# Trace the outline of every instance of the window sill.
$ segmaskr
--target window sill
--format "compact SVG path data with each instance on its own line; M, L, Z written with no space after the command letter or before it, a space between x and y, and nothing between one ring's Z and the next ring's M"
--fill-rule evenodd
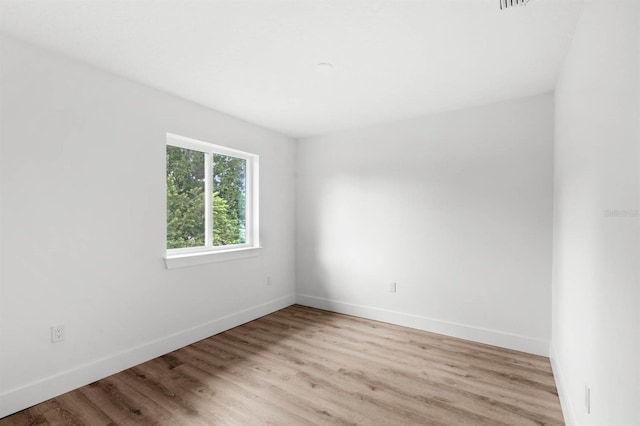
M165 258L166 269L172 269L200 265L209 263L234 260L258 256L261 247L245 247L236 249L213 251L207 251L194 253L176 254L167 255Z

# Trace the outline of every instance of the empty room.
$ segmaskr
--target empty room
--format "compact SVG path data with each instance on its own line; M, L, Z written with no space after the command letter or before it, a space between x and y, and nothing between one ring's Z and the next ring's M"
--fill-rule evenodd
M0 0L0 425L561 425L640 426L640 0Z

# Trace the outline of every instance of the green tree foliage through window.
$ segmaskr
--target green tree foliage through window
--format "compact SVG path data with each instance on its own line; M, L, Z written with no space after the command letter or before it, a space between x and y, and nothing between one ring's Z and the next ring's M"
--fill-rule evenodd
M208 156L201 152L167 145L167 249L205 246L205 158L212 158L212 186L212 229L213 246L221 246L246 243L246 159L219 154Z
M205 242L205 232L204 191L205 187L204 158L204 153L171 146L167 146L167 249L176 248L204 246Z
M245 213L246 203L246 160L240 158L218 154L213 154L213 189L214 193L213 202L213 245L217 246L246 243L245 233L246 219Z

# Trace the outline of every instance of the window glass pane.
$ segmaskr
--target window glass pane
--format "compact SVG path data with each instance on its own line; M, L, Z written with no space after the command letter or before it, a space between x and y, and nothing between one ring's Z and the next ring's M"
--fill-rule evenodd
M167 249L200 246L205 246L205 225L204 199L205 188L204 159L205 153L171 146L167 146Z
M246 242L246 159L219 154L213 154L213 161L213 246L219 246L237 244L242 244Z

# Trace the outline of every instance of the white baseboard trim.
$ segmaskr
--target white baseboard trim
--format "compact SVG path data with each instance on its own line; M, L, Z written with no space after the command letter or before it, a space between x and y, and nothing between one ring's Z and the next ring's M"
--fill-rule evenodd
M302 294L298 294L295 299L298 304L321 309L399 325L450 336L524 352L544 356L549 356L549 341L511 333L477 327L405 313L367 306L360 305Z
M83 386L172 351L284 308L295 303L295 295L290 295L225 316L194 327L138 346L79 366L10 390L0 394L0 418L47 400L61 394Z
M566 383L564 379L553 343L550 343L550 354L549 356L553 374L558 392L560 402L565 423L566 426L572 426L576 425L576 418L574 410L570 400Z

